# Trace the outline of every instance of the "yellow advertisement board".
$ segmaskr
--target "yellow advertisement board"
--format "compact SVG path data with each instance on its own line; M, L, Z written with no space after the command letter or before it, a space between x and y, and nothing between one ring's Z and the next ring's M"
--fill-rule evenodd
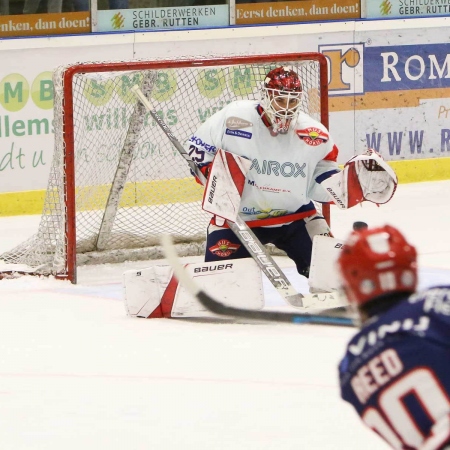
M91 31L90 11L83 11L81 12L53 13L41 14L14 15L6 16L0 16L0 37L27 36L50 35L68 34L87 33Z
M361 18L361 11L360 0L302 0L298 1L273 2L257 3L242 3L236 5L236 24L240 25L247 24L262 24L292 22L320 21L329 20L356 19Z

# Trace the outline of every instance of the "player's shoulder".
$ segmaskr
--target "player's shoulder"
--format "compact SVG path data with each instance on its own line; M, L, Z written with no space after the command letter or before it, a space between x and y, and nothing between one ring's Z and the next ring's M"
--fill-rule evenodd
M306 112L301 111L298 116L297 119L295 126L297 129L310 128L317 128L327 133L328 133L328 131L326 127L319 121L305 113Z
M399 333L403 335L412 334L418 334L423 336L434 321L441 321L450 323L450 285L442 285L425 289L411 295L405 294L404 298L397 302L390 308L368 320L361 329L349 342L348 349L362 338L366 338L368 342L384 339L389 336Z
M413 338L423 338L435 342L441 342L448 345L450 335L448 331L450 327L450 285L443 285L431 287L411 295L406 294L390 308L368 320L358 332L348 342L345 354L339 365L340 376L345 378L346 372L351 368L358 367L373 356L377 352L384 348L398 346L400 342Z
M450 295L450 285L439 285L435 286L432 286L411 295L410 294L409 301L411 303L415 303L424 301L430 297L437 297L435 296L446 298Z
M258 102L249 100L238 100L227 105L218 113L221 121L227 128L235 129L248 127L253 125L257 121L259 116L257 112L257 108Z
M407 322L406 327L408 328L411 321L417 321L422 317L428 317L432 319L437 316L445 316L450 322L450 285L441 285L430 287L412 294L404 294L404 296L400 301L396 301L393 305L382 313L370 319L361 331L369 332L382 326L399 323ZM411 331L414 332L414 326ZM397 328L393 327L394 331Z
M408 303L412 308L416 308L420 310L431 317L439 316L449 321L450 323L450 285L438 285L418 292L412 295L408 299Z
M330 151L335 150L334 143L327 128L321 123L312 117L303 112L301 112L298 117L294 127L291 127L292 133L298 137L303 142L315 150L315 155L329 160L335 162L337 157L337 147L333 158L335 159L330 158Z
M226 105L223 109L227 114L231 113L235 114L240 112L241 113L256 112L256 108L258 104L258 101L254 100L249 100L243 99L245 100L237 100L230 103Z

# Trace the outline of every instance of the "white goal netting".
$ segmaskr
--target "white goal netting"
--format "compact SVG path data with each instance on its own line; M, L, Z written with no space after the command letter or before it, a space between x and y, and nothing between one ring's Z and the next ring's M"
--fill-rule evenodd
M131 91L131 86L138 85L149 99L154 109L181 143L185 142L201 123L225 105L237 99L258 99L260 85L268 71L278 65L288 66L300 74L304 87L303 110L323 122L323 92L320 69L321 59L306 55L274 55L258 57L202 58L167 61L142 61L86 63L57 68L54 73L54 108L55 148L41 222L37 233L21 245L1 255L0 260L9 265L24 265L36 273L53 274L75 280L76 264L112 262L163 257L158 246L160 233L171 233L181 255L202 254L209 215L201 210L202 187L195 182L186 163L148 112Z

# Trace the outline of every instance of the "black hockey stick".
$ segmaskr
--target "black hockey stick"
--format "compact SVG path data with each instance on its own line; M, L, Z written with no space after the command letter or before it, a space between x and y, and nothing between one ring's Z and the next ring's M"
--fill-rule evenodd
M238 215L234 223L227 219L227 224L236 235L271 283L282 297L292 306L296 307L309 306L304 304L310 299L297 292L281 269L242 218ZM153 109L149 101L142 91L136 84L131 89L136 96L149 112L152 117L164 132L172 144L186 161L191 169L203 184L206 178L189 156L181 144L171 131L167 125ZM335 300L337 296L334 292L321 294L324 300L328 299Z
M351 327L355 326L353 320L349 317L342 314L338 313L339 308L316 314L263 311L244 309L228 306L217 300L201 289L191 277L186 272L180 262L171 238L169 235L162 235L161 242L165 256L174 271L175 276L184 287L205 307L216 314L243 318L260 321L270 321L305 324L329 325Z

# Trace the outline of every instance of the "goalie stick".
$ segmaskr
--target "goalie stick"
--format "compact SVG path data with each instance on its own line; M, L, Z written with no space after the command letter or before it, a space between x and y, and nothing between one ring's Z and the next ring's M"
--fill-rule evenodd
M296 291L284 273L267 251L263 245L241 217L238 214L234 222L227 220L228 225L245 247L274 287L279 293L291 306L298 307L304 306L304 296ZM149 101L140 88L135 84L131 89L166 135L170 141L180 154L186 161L195 175L204 183L206 178L191 159L181 144L171 131L167 125L152 107ZM329 295L330 299L334 299L336 295L332 293L328 294L324 293L323 296Z
M179 282L205 307L209 310L219 315L231 316L244 318L252 320L284 322L302 324L329 325L351 327L355 326L351 318L342 314L342 308L337 308L321 313L312 314L306 313L296 313L269 311L263 311L244 309L228 306L217 300L201 289L191 277L186 272L180 262L171 238L169 235L163 235L161 241L166 259L172 267L175 275Z

